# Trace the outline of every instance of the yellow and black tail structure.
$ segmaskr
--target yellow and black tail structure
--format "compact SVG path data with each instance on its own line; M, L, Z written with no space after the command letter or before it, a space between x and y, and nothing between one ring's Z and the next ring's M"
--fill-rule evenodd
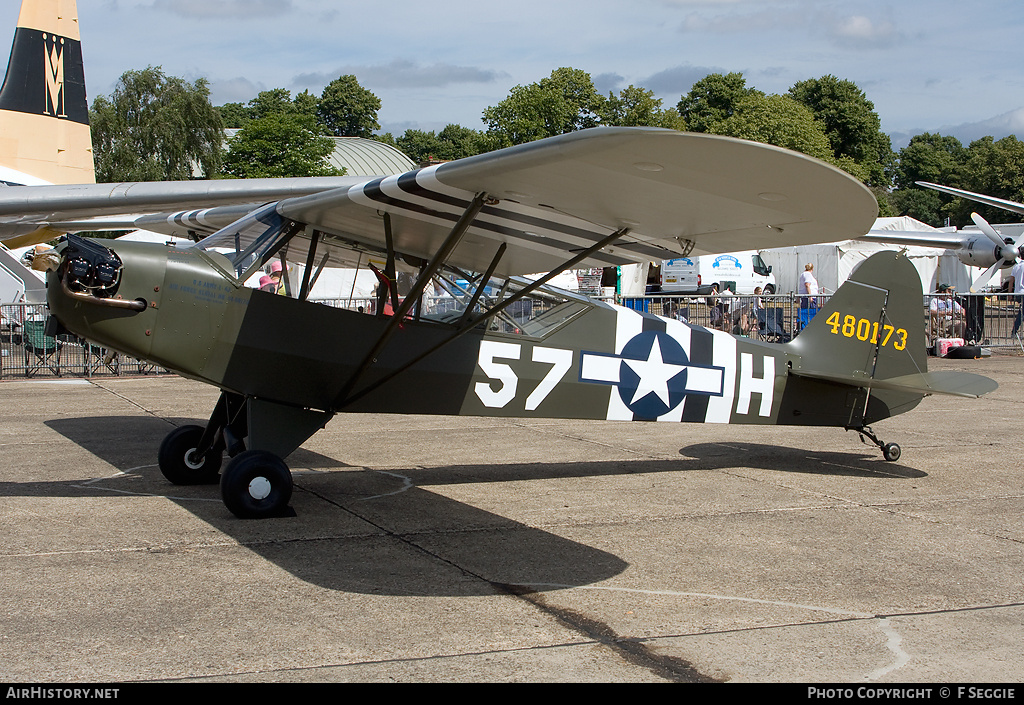
M84 70L77 11L75 0L23 0L6 75L0 93L0 167L5 181L22 184L46 182L56 184L95 183L95 178Z

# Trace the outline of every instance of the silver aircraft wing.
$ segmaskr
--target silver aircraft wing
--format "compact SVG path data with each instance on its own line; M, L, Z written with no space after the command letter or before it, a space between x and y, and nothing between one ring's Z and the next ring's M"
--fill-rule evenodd
M211 232L240 217L259 204L353 185L367 180L365 176L200 180L193 181L31 186L13 186L0 188L0 238L9 247L14 248L48 240L61 233L79 230L132 229L146 227L140 216L158 214L151 224L177 217L184 222L197 209L228 206L236 209L222 211L218 220L215 213L203 232Z
M282 216L307 225L356 246L381 248L385 240L384 215L388 213L395 251L427 259L437 252L476 194L485 193L488 199L448 261L472 271L484 271L502 243L507 247L495 271L506 276L547 271L617 231L628 229L627 235L595 253L578 266L606 266L667 259L683 255L781 247L854 238L869 231L877 215L877 203L869 190L852 176L819 160L777 147L725 137L650 128L598 128L571 133L394 176L373 179L357 185L281 201L277 209Z

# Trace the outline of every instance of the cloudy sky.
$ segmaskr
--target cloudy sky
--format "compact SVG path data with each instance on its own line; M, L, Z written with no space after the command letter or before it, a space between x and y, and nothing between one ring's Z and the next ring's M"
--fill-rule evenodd
M536 82L561 65L588 71L603 94L632 84L651 89L670 107L698 80L710 73L743 72L748 85L769 93L783 93L797 81L829 74L854 81L873 103L896 148L916 133L934 131L957 136L965 143L982 135L1024 134L1024 76L1019 55L1024 28L1024 4L1018 0L528 0L494 3L483 0L387 0L373 3L326 0L78 0L89 97L110 93L123 71L154 65L175 76L209 79L214 104L252 99L259 91L275 88L316 92L341 74L353 74L383 101L379 119L384 129L398 135L408 128L439 129L451 122L482 130L481 111L505 98L512 86ZM20 1L1 0L0 20L12 36Z

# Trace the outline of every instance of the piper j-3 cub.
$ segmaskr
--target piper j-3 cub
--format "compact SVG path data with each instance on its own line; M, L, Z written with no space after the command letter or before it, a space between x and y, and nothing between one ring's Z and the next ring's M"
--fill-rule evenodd
M283 459L339 412L446 414L643 421L832 426L858 431L895 461L900 447L878 440L869 425L915 408L923 396L938 393L978 396L996 387L980 375L927 372L919 277L904 255L881 252L865 262L790 344L769 344L635 311L552 288L546 283L563 270L850 238L868 231L878 210L869 190L838 169L792 151L729 138L648 128L596 128L316 194L271 202L186 248L65 236L50 258L48 305L59 326L89 340L221 388L222 394L205 426L183 426L167 435L158 452L161 470L172 483L220 483L224 503L238 517L278 516L287 508L293 484ZM307 300L312 284L325 266L359 267L372 258L384 263L375 313L333 308ZM246 287L247 279L280 262L287 296ZM74 216L69 212L46 214L50 222Z

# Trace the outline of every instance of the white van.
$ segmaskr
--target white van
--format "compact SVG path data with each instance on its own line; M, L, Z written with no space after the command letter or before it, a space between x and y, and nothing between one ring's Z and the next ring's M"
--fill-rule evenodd
M771 266L767 266L756 250L716 255L705 255L663 261L661 269L661 291L665 293L674 292L705 295L712 295L727 288L739 295L752 295L756 287L761 287L764 294L776 293L776 285Z

